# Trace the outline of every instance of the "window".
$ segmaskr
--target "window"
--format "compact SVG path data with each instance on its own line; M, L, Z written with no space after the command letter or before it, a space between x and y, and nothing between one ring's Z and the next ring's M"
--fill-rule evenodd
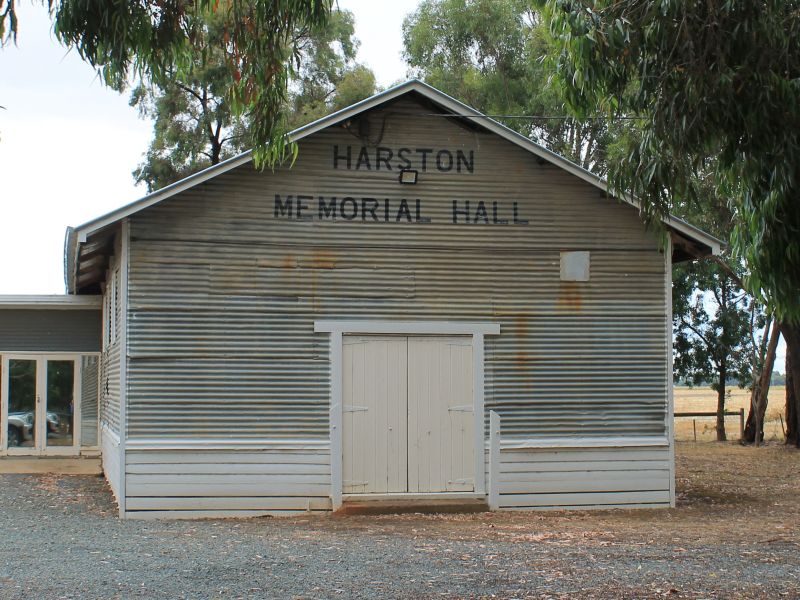
M119 271L114 271L110 278L103 301L104 325L104 347L108 347L114 344L116 340L116 332L118 299L117 280Z

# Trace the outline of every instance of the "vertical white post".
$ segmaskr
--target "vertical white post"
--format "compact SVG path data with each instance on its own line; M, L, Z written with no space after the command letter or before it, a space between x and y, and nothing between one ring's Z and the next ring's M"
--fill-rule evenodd
M119 396L120 411L119 418L120 437L119 454L119 478L119 502L120 518L126 518L126 498L127 478L126 459L128 391L128 312L130 233L130 221L126 219L121 222L121 242L119 263L120 279L120 288L117 293L119 297L121 319L119 337L116 341L120 347Z
M672 240L668 237L665 246L665 299L665 305L666 329L665 334L666 338L667 366L666 380L667 387L666 430L669 445L670 477L669 484L670 506L675 508L676 502L675 475L675 450L674 427L674 402L673 379L673 345L672 282Z
M0 455L4 455L7 448L7 438L8 427L6 423L8 411L8 400L6 396L6 392L8 384L8 358L5 356L0 356L0 445Z
M36 397L35 438L35 455L41 455L46 448L47 442L47 432L48 428L47 417L47 359L41 356L35 358L36 364Z
M490 411L490 466L489 497L488 501L490 510L499 510L499 495L500 497L499 487L500 465L500 417L498 413L494 411Z
M485 471L486 467L485 444L484 380L484 337L482 333L474 333L472 339L473 368L474 446L475 450L474 463L474 491L479 494L486 494Z
M83 364L82 357L78 356L74 361L73 376L73 422L72 426L73 446L79 455L80 454L82 431L82 372Z
M330 335L330 362L331 368L330 415L330 453L331 475L331 493L332 509L335 511L342 507L342 443L342 335L342 331L333 331Z

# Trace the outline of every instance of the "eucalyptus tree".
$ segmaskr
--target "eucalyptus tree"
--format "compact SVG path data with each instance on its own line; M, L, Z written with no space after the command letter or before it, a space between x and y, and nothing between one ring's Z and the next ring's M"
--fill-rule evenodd
M236 114L227 94L228 74L225 55L217 49L217 39L226 35L221 19L213 15L197 33L204 41L193 55L191 67L180 71L175 70L167 81L142 81L132 91L130 103L139 109L142 116L153 119L153 136L143 161L133 172L136 181L145 183L150 191L157 189L247 149L252 139L253 118L248 114ZM305 27L294 32L291 42L296 51L292 61L290 87L284 111L288 129L312 120L340 107L340 103L360 100L373 93L376 83L371 71L355 62L358 43L354 36L354 20L351 12L334 10L324 26Z
M604 120L579 120L569 117L564 118L564 99L557 88L547 85L553 70L542 59L553 52L552 41L546 24L528 0L423 0L415 11L403 23L404 57L412 72L428 83L462 100L524 135L569 158L586 168L602 174L606 166L604 152L609 132Z
M630 138L623 161L611 169L610 180L617 193L632 193L641 199L645 217L654 223L680 199L698 201L697 173L712 167L718 196L727 198L732 209L734 250L747 267L747 289L773 308L787 345L787 371L794 384L786 387L789 440L800 446L800 209L800 55L800 2L793 0L731 0L727 2L685 2L681 0L582 1L574 0L547 0L551 30L559 45L558 77L571 108L580 116L599 113L641 117L638 136Z

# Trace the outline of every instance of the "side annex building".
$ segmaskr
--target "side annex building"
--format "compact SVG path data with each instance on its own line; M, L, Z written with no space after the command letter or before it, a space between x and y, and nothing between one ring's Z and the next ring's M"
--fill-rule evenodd
M66 297L0 297L0 357L0 462L54 456L98 458L124 518L187 518L336 510L351 503L447 500L484 503L492 509L672 506L675 502L671 367L671 272L673 262L719 253L721 242L676 218L665 218L662 233L644 227L635 200L610 198L602 180L424 83L409 81L292 132L300 150L295 164L257 171L247 152L67 232L65 248Z

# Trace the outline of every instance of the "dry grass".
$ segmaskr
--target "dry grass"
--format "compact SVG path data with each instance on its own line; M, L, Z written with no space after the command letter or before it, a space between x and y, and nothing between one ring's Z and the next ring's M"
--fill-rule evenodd
M674 387L675 412L716 412L716 392L706 387L691 388L687 387ZM677 440L690 441L694 439L693 421L695 421L698 443L716 440L715 417L675 418L675 436ZM772 386L770 390L765 427L765 436L767 440L784 441L781 419L785 402L785 386ZM743 407L746 418L751 396L748 390L734 387L729 393L726 403L726 410L736 411ZM726 417L726 430L729 440L739 440L739 417Z

